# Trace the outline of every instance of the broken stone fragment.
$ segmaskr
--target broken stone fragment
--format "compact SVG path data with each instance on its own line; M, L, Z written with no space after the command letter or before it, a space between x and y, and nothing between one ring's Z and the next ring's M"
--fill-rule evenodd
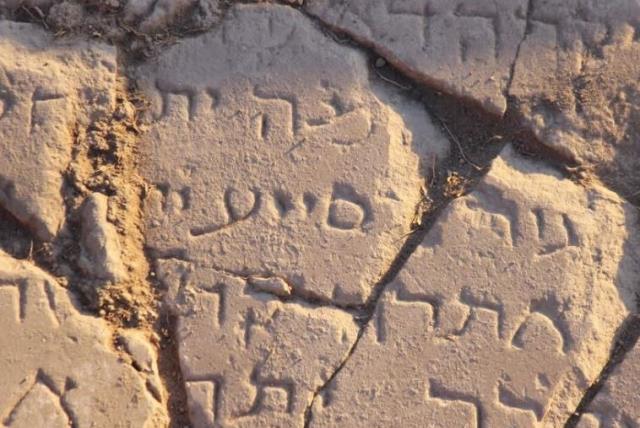
M357 336L358 327L347 312L329 307L318 307L297 301L283 302L274 296L256 291L245 279L177 260L160 260L159 265L159 278L168 290L166 302L178 319L175 339L178 345L180 364L188 397L189 414L194 428L218 426L231 427L303 426L305 411L310 404L315 391L323 385L346 357Z
M179 254L199 264L246 277L280 278L295 291L328 303L362 304L396 256L421 199L421 162L447 153L448 142L433 124L423 106L369 76L366 56L325 36L305 15L290 7L274 5L235 5L229 12L223 24L206 34L182 41L138 69L139 86L152 103L153 116L149 132L143 136L141 173L152 187L145 205L147 244L154 255ZM288 293L284 284L273 284L277 293Z
M248 282L256 291L260 291L265 292L276 295L281 297L285 297L290 296L292 291L291 287L284 279L277 277L269 277L265 278L261 277L250 277Z
M65 218L63 196L63 175L71 159L71 152L74 141L74 130L106 116L114 106L116 61L114 48L99 43L76 40L59 40L36 25L0 21L0 154L0 204L43 241L50 241L56 236Z
M364 45L372 48L396 67L417 80L459 96L475 101L491 112L500 115L504 113L507 105L506 98L513 63L525 31L527 0L401 0L353 0L345 2L338 2L331 0L305 0L304 5L305 10L338 31L349 35Z
M0 417L8 427L61 427L75 426L80 428L126 426L136 427L153 426L165 426L167 419L161 403L154 398L145 385L145 379L132 367L124 362L113 349L110 327L102 320L81 314L76 308L72 296L51 277L26 261L18 261L0 251L0 346L1 351L0 366Z
M108 211L108 197L98 193L94 193L85 200L81 209L81 256L79 262L80 268L88 274L95 278L115 283L126 279L127 272L121 258L121 251L117 230L107 219Z
M132 358L134 367L146 377L146 386L150 393L161 403L164 399L164 393L158 370L157 361L158 358L157 353L149 341L141 331L131 330L124 330L119 333L118 338L125 350Z
M637 341L635 346L624 356L624 360L614 369L586 409L580 420L578 427L583 428L629 427L640 426L640 408L638 404L638 395L640 380L640 346Z
M607 363L617 329L629 313L636 310L635 297L640 281L640 238L637 209L602 187L581 188L548 167L520 157L508 146L493 163L489 172L469 195L452 201L391 284L386 287L355 351L313 406L312 427L390 426L399 421L404 426L562 427L586 391Z

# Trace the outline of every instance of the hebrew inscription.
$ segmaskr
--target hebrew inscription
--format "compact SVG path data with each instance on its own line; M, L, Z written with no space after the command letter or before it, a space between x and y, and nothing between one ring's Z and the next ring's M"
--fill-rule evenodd
M159 402L145 386L145 379L121 359L111 346L112 339L105 321L81 314L65 289L58 285L54 279L26 261L16 261L0 251L0 324L3 329L0 341L2 351L0 385L0 420L5 427L72 427L144 426L153 419L161 423L165 417Z
M345 2L337 2L330 0L306 0L304 6L306 10L337 30L345 32L364 44L373 48L400 69L424 82L441 88L456 95L474 100L493 113L502 114L506 109L506 92L510 79L511 67L515 59L520 41L524 35L527 4L526 0L484 0L478 1L456 0L361 0Z
M289 7L255 6L233 7L229 20L216 30L170 48L157 61L139 68L139 83L152 102L152 125L143 145L142 173L153 185L146 203L148 244L157 256L173 256L242 276L277 277L284 279L294 292L344 304L362 303L392 260L409 225L420 196L420 163L433 155L444 156L448 144L433 126L423 107L410 101L403 107L387 100L402 97L369 81L365 58L353 49L340 46L327 39L302 15ZM191 55L195 48L202 55Z
M633 292L640 265L637 253L622 251L629 245L637 245L638 234L628 235L626 227L637 221L637 214L615 196L602 188L585 189L559 177L554 171L518 157L509 146L493 164L489 173L469 195L452 202L378 302L376 312L354 354L314 406L312 426L358 426L361 420L376 421L377 426L389 426L399 421L406 426L422 426L425 421L441 421L442 426L500 427L562 426L608 358L618 325L635 306ZM616 258L602 259L600 254L618 254Z
M62 197L63 175L71 159L75 128L105 116L113 108L115 93L115 49L102 44L79 41L56 42L53 36L34 25L0 21L0 153L0 204L42 240L52 240L58 232L65 219L64 204Z
M187 389L190 417L195 427L229 426L249 427L260 426L302 426L305 410L311 401L314 391L324 383L346 355L355 340L358 328L348 313L332 308L316 308L301 302L284 303L271 294L265 294L255 284L264 284L266 280L246 280L217 271L174 260L162 260L160 264L160 277L168 291L168 301L179 317L177 337L180 353L180 362Z

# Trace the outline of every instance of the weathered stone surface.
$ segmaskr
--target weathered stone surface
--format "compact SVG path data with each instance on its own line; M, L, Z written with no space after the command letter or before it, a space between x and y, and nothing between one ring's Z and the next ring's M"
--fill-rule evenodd
M595 169L601 179L627 197L636 196L640 201L640 146L636 143L640 137L640 108L637 102L640 92L640 45L638 35L640 24L640 4L636 0L606 1L588 1L574 0L564 1L532 0L530 31L522 44L510 93L518 102L518 106L525 119L542 142Z
M79 313L66 290L59 286L54 279L25 261L18 261L0 252L0 350L0 416L4 426L15 427L142 427L163 423L164 417L158 403L145 388L144 379L130 366L124 363L112 347L109 329L105 322Z
M317 307L294 301L284 303L274 296L257 291L245 280L210 269L196 267L189 263L169 260L160 263L160 278L167 287L167 300L178 316L177 337L181 366L188 396L191 421L195 428L216 426L235 427L290 427L303 425L305 410L311 402L315 390L322 386L345 358L355 340L358 329L351 316L342 310L326 307Z
M502 114L506 109L506 94L516 53L525 31L526 0L399 0L359 0L351 1L329 0L305 0L305 9L339 31L347 33L365 45L371 46L394 65L417 79L457 95L475 100L493 113Z
M624 360L614 370L594 399L583 414L578 425L579 428L603 428L607 427L618 428L640 426L640 408L638 404L638 393L640 381L640 347L637 342L633 349L626 354Z
M87 274L94 278L114 282L123 281L127 276L127 272L121 257L121 249L116 228L107 220L108 210L108 197L98 193L94 193L87 198L83 205L81 215L81 247L82 251L79 263L80 268Z
M114 103L116 62L114 49L103 44L81 41L55 41L52 35L33 25L0 21L0 153L0 204L34 232L40 239L50 240L55 236L64 220L64 204L62 198L63 173L70 161L75 129L102 117L112 109Z
M324 36L306 17L290 7L253 5L233 7L223 25L210 33L185 41L165 51L156 62L139 68L139 85L150 99L157 119L144 139L142 174L152 186L146 205L147 241L157 256L174 256L242 276L283 278L295 292L343 304L362 303L395 256L420 200L421 175L418 162L446 154L447 142L432 124L423 107L369 80L365 56Z
M218 11L219 5L219 0L162 0L158 1L148 0L128 0L123 10L123 20L129 24L138 23L140 30L147 32L153 32L161 30L177 22L180 17L197 7L201 9L201 13L214 13Z
M562 426L607 360L615 331L630 310L635 310L634 296L640 277L639 237L636 210L602 187L585 189L561 177L551 169L519 157L508 147L493 164L491 170L471 194L452 202L378 302L376 311L354 353L314 407L312 426L426 426L475 426L504 427Z
M197 28L206 28L218 21L221 14L220 1L216 0L0 0L0 16L10 17L16 13L42 19L49 27L59 31L83 29L89 30L94 29L98 35L110 38L121 39L127 32L144 33L148 34L172 31L176 27L182 30L185 23Z

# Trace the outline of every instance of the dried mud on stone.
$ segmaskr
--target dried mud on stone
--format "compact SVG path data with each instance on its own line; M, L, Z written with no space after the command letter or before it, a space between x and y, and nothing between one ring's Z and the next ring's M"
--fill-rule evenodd
M0 425L8 427L640 427L636 403L640 374L638 296L640 289L640 161L638 100L640 5L637 1L449 0L321 0L256 2L223 0L0 0L0 387Z

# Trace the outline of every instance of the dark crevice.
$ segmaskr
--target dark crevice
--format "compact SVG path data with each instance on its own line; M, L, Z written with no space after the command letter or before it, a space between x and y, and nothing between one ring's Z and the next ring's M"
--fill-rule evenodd
M610 356L608 361L593 384L589 387L579 403L577 407L564 426L566 428L576 428L582 415L587 411L590 405L602 388L617 366L624 361L626 355L636 344L640 336L640 315L636 314L631 314L625 320L618 330Z
M522 37L517 46L516 52L514 56L514 59L510 67L510 72L508 82L505 91L505 95L508 99L510 95L511 88L515 74L516 66L520 56L521 47L531 32L532 30L532 24L531 17L533 9L533 0L528 0L525 18L525 28Z
M168 412L170 428L181 428L191 426L187 410L188 408L186 388L180 365L178 350L178 345L176 341L177 317L171 314L168 308L163 308L157 322L156 330L160 333L160 340L158 356L158 371L167 393L167 403L166 407Z
M476 101L446 93L436 87L426 85L424 80L390 65L389 58L384 58L372 46L356 40L328 25L305 11L303 7L286 3L306 16L325 34L338 43L351 46L369 57L371 65L370 77L383 85L392 85L409 98L421 101L451 144L451 156L422 165L429 186L417 210L413 229L387 271L374 287L367 301L360 305L335 305L296 291L289 297L276 297L285 302L301 301L316 306L336 306L351 313L360 327L357 337L343 360L323 384L316 390L304 416L305 427L310 426L313 418L313 406L318 396L323 393L349 361L373 316L380 297L427 235L441 213L451 201L468 193L487 171L491 162L499 153L506 143L512 143L521 154L550 163L572 176L563 166L572 163L559 153L541 144L528 128L523 126L515 101L509 95L521 47L531 30L532 0L528 0L525 31L519 43L511 68L506 92L507 100L507 112L501 117L488 113ZM159 315L153 330L160 333L159 372L168 393L168 409L172 427L189 426L186 391L180 368L175 332L177 319L162 302L159 295L157 303ZM186 35L192 36L208 32L215 26L201 27L185 25L172 27L163 34L152 37L141 35L131 28L126 28L126 38L113 41L119 48L121 64L129 66L135 65ZM587 392L576 411L577 416L567 422L567 428L576 426L579 415L589 404L610 372L621 360L640 334L640 321L633 316L621 329L620 342L612 353L612 357L598 380ZM232 2L223 0L217 25L223 22ZM46 22L39 17L26 16L24 20L47 26ZM153 44L153 50L131 48L138 42L146 45ZM151 277L150 285L157 294L160 289ZM148 252L147 260L151 262L156 258ZM136 91L131 89L130 96Z
M543 145L527 127L523 126L517 106L513 99L507 98L508 104L506 113L501 117L484 110L477 102L450 94L428 85L423 81L393 66L388 59L378 53L374 47L360 42L309 14L301 6L289 5L307 16L326 35L339 43L348 45L367 55L371 65L370 77L384 85L392 85L409 98L420 101L450 142L451 154L447 159L437 160L431 165L421 165L428 184L427 192L417 211L417 221L388 270L378 282L364 305L351 308L357 310L356 320L360 327L356 340L343 360L325 382L315 391L312 399L305 411L305 427L309 427L313 418L313 407L316 400L331 384L348 362L356 350L359 342L374 315L377 304L385 289L394 279L424 239L442 212L451 201L470 192L474 186L487 172L493 159L497 157L505 144L511 143L521 155L548 163L560 171L567 177L572 178L572 171L565 166L574 164L561 154ZM530 30L531 0L528 4L526 29L521 44ZM512 68L509 85L515 68L516 55Z

